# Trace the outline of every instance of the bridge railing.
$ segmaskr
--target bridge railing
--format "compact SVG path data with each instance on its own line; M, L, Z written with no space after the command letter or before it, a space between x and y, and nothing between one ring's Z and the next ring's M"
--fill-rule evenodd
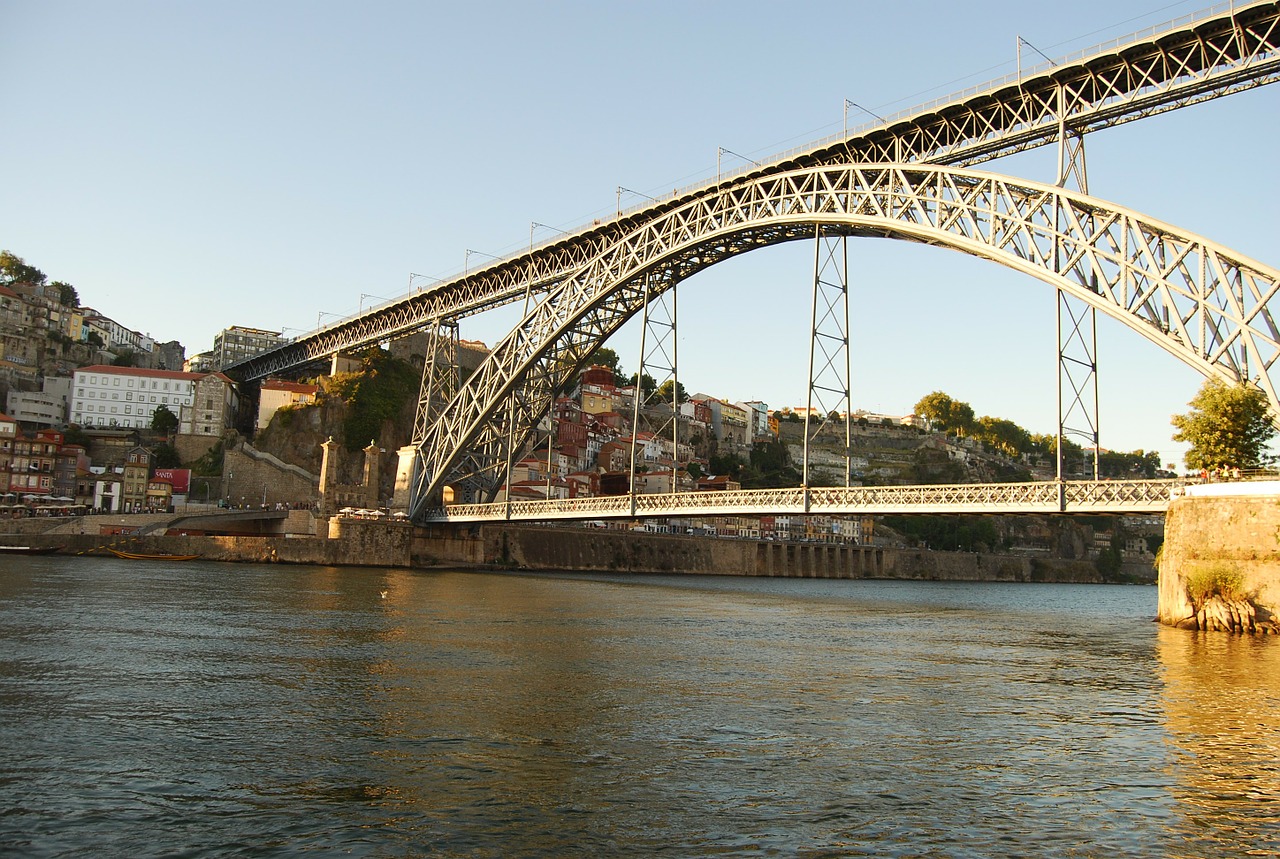
M427 511L426 521L458 522L616 519L732 515L802 515L806 514L855 515L918 514L1118 513L1163 511L1186 485L1201 482L1194 479L1054 481L1019 483L894 486L835 488L792 488L609 496L452 505Z

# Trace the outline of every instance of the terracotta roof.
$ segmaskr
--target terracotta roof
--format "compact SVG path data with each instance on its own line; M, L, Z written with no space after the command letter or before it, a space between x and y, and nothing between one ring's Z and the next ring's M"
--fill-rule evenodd
M204 373L191 373L179 371L161 370L155 370L131 367L122 367L110 365L93 365L76 369L76 373L92 373L177 380L192 381L212 374Z
M287 380L275 379L267 379L261 383L260 390L266 390L283 391L302 394L316 394L319 390L319 386L314 384L300 383Z

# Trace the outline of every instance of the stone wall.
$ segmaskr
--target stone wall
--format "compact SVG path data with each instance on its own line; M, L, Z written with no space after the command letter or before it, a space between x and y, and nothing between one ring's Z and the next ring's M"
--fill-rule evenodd
M313 501L319 497L318 478L298 467L283 462L271 455L260 452L245 443L224 452L223 476L224 496L234 506L243 503L255 506L265 502L270 506L280 502L288 504Z
M1211 628L1226 626L1248 631L1249 622L1241 622L1240 613L1251 614L1256 631L1272 632L1280 629L1280 517L1280 483L1245 482L1189 487L1183 496L1173 501L1166 516L1165 539L1160 557L1158 615L1163 624L1193 628ZM1248 605L1213 604L1193 605L1188 592L1188 580L1218 571L1230 571L1241 575ZM1231 618L1234 607L1235 621L1223 622L1222 615Z
M541 570L833 578L884 578L955 581L1055 582L1101 582L1095 566L1086 562L1052 561L1007 555L901 550L846 545L722 539L584 528L505 525L438 525L421 530L413 543L414 566L465 564Z

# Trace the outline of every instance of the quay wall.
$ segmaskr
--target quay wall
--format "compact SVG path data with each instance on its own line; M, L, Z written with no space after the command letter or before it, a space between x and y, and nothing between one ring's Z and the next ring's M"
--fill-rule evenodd
M1257 625L1266 632L1280 630L1280 482L1244 482L1189 487L1182 497L1173 500L1166 515L1165 538L1160 558L1158 582L1158 617L1161 623L1188 628L1215 628L1211 622L1207 626L1202 605L1193 605L1188 584L1197 577L1234 573L1239 576L1240 589Z
M439 525L420 530L414 542L414 566L476 564L516 569L665 574L671 573L826 578L885 578L927 580L1026 582L1101 582L1092 563L1033 559L1022 556L892 549L877 547L814 543L741 540L564 527L501 525Z
M838 578L874 578L950 581L1034 582L1101 582L1092 563L1048 560L1017 555L929 551L835 544L728 539L584 528L502 524L413 526L379 521L334 518L316 523L320 536L305 532L281 536L183 536L83 533L10 534L0 539L7 544L56 545L67 555L106 554L107 546L139 553L195 554L214 561L423 568L461 566L554 571Z

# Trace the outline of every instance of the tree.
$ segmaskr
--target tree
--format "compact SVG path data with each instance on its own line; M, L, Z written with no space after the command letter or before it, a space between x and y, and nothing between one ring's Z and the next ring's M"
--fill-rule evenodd
M607 347L601 346L592 353L588 360L588 364L607 367L613 371L615 379L615 384L621 378L621 374L619 370L620 359L616 352L612 349Z
M54 281L49 284L52 288L56 289L60 303L65 307L78 308L80 304L78 293L74 286L61 281Z
M181 462L180 457L175 448L171 444L163 443L156 446L154 453L153 467L158 468L177 468L181 467Z
M1174 441L1187 443L1191 446L1183 459L1190 470L1229 468L1255 468L1270 462L1273 458L1265 453L1265 447L1275 437L1277 430L1270 420L1268 399L1262 389L1244 383L1231 385L1214 377L1205 382L1196 396L1188 403L1192 410L1185 414L1172 416L1171 422L1177 430L1172 437Z
M968 435L974 426L975 413L968 403L955 400L941 391L935 391L922 398L914 407L915 414L927 418L935 429L954 433L961 436Z
M0 282L12 284L22 284L38 286L45 282L46 276L43 272L32 266L27 265L23 259L6 250L0 252Z
M1011 457L1015 457L1031 449L1031 435L1017 424L1006 419L985 416L977 420L975 435L989 446Z
M642 402L646 402L650 401L657 386L656 380L649 374L644 373L639 387L642 398ZM637 374L633 374L624 382L628 386L637 386Z
M674 385L676 390L677 402L682 403L688 401L688 394L683 384L672 379L668 379L661 384L657 389L653 398L656 402L670 403L672 400L672 390Z
M151 423L151 428L155 431L163 434L167 436L177 429L179 424L179 419L166 405L160 405L153 412Z

